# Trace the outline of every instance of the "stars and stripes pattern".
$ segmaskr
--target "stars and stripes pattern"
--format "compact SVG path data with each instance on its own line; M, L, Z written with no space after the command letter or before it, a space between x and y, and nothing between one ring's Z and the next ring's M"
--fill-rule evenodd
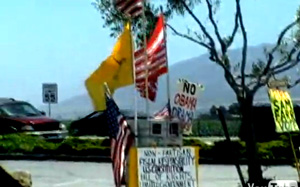
M115 5L116 9L117 9L124 14L130 17L135 17L141 15L143 10L143 0L115 0Z
M124 181L124 175L126 163L126 157L134 141L134 135L126 121L124 117L120 112L118 107L114 101L111 97L107 95L106 98L106 102L107 108L105 112L109 131L109 135L111 142L111 156L113 167L113 173L116 187L120 187L121 185Z
M157 112L152 116L156 119L163 119L170 118L171 114L170 116L170 105L169 103L165 105L160 111Z
M158 81L153 79L152 80L148 80L148 99L154 102L155 101L158 87L157 88L158 84ZM147 94L146 96L146 91L145 82L141 82L136 84L136 87L139 92L141 97L146 98Z
M148 76L148 90L149 100L155 101L158 83L158 77L168 72L167 55L166 43L164 35L164 19L163 15L160 15L152 36L151 37L147 46L146 52L148 56L147 63L145 61L145 53L144 48L139 49L134 53L135 63L135 69L136 85L137 89L142 97L146 98L146 76Z

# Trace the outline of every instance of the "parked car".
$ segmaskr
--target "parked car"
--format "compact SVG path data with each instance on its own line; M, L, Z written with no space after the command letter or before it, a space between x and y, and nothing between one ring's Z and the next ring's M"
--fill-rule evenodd
M95 111L78 120L73 121L70 125L70 134L77 136L92 136L90 135L97 136L102 136L106 137L110 134L108 133L109 125L108 123L107 125L107 120L104 111ZM134 117L134 111L128 110L120 110L120 111L126 119L130 125L130 121L133 121ZM146 114L139 112L138 115L140 119L146 119Z
M68 134L66 127L63 123L45 116L45 113L40 111L28 103L23 101L19 101L9 98L0 98L0 134L17 133L21 132L32 135L43 137L47 139L64 139Z
M93 112L86 116L78 120L74 121L70 124L70 132L72 135L79 136L93 135L100 136L108 136L108 126L106 122L106 117L103 112L99 112L95 111L97 112Z

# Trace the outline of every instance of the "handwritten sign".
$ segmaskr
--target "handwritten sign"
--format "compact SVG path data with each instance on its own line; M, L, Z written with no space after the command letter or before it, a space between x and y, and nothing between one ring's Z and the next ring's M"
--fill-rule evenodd
M172 104L171 108L172 116L179 119L182 123L183 124L185 124L185 128L188 127L191 129L192 120L193 120L197 105L197 101L200 91L203 90L203 86L195 83L192 83L186 80L182 79L180 79L178 83L178 87L177 91L174 96L174 98L171 104ZM188 131L190 130L188 129L184 129Z
M195 151L195 148L191 147L184 147L180 148L138 148L138 169L139 187L197 187L197 178L196 173L197 167L197 163Z

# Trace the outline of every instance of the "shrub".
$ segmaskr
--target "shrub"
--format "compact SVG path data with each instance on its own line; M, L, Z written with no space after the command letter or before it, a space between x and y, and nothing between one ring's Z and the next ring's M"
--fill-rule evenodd
M5 154L5 153L12 154L43 154L66 155L73 155L88 156L92 155L103 156L110 156L110 143L109 139L83 139L76 137L71 137L61 142L56 143L47 141L43 139L35 137L23 135L24 134L12 134L10 135L6 135L0 136L0 153ZM270 141L257 144L258 150L259 158L265 160L273 160L284 159L290 164L294 160L290 144L289 135L285 134L279 135L277 140ZM229 161L233 158L229 148L227 142L223 141L215 142L215 145L208 145L202 141L199 137L195 138L184 138L183 143L184 146L200 146L200 158L209 158L224 161ZM243 159L247 158L246 151L245 142L241 141L232 141L231 144L233 152L239 159ZM300 138L299 133L292 134L296 149Z
M206 119L208 120L200 120L202 119L194 121L193 126L193 134L199 136L224 136L224 131L221 122L218 120L212 120ZM237 120L229 120L227 121L227 125L228 131L230 136L238 136L240 127L240 122Z

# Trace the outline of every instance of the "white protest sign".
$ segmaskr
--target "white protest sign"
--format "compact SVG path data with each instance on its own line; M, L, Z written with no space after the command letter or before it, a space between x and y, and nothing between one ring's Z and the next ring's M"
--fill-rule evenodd
M168 187L170 186L175 187L197 187L197 165L196 154L195 148L191 147L183 147L179 148L138 148L138 171L139 187Z
M198 84L189 82L186 80L180 79L178 83L178 89L174 96L174 98L172 102L172 116L177 118L181 121L185 123L191 124L192 120L193 120L195 111L196 111L197 101L199 95L201 90L203 90L203 86Z

